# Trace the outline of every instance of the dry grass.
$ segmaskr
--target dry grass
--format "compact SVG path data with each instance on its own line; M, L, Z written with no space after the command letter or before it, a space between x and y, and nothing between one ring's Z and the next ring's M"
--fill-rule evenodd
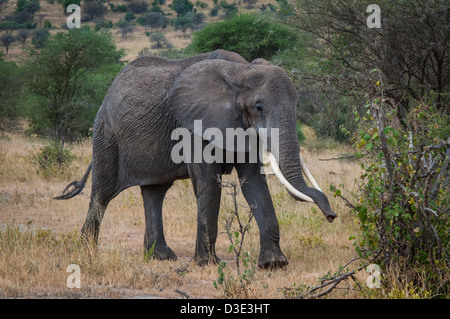
M150 32L150 28L140 26L136 25L133 32L126 38L122 38L119 28L115 27L110 30L118 48L122 48L126 50L126 56L122 59L125 61L131 61L137 58L139 52L144 48L150 48L151 44L144 32ZM41 8L35 15L34 22L37 23L37 28L42 28L45 20L50 21L53 27L52 34L62 31L61 27L66 23L67 15L65 15L61 4L57 3L51 4L46 1L40 1ZM192 39L192 30L188 30L185 38L180 30L175 30L174 26L168 26L163 32L167 40L172 44L175 49L179 49L184 48L190 44ZM7 59L19 62L23 59L24 48L20 42L15 42L10 47ZM213 17L209 16L209 12L215 6L213 0L201 0L208 5L206 8L196 8L198 12L204 13L204 23L216 22L220 20L219 16ZM17 0L9 0L0 13L0 20L4 19L15 12ZM116 23L126 15L122 12L112 12L109 7L103 19ZM168 6L173 2L169 0L161 7L165 13L172 14L171 18L176 17L176 13ZM264 0L257 3L253 10L257 10L263 4L277 4L276 0ZM127 2L120 0L112 0L108 2L116 5L123 4L127 4ZM237 6L241 12L247 11L243 1ZM96 23L90 22L82 22L82 25L87 25L94 27ZM27 45L31 45L31 36L26 41ZM159 51L151 49L149 53L156 53ZM4 33L0 31L0 36ZM135 16L139 17L140 13Z
M36 173L36 168L29 159L43 142L22 135L6 134L0 141L0 270L0 297L133 297L141 295L173 298L180 296L173 291L178 288L193 297L224 298L223 290L214 288L212 282L218 278L217 266L199 267L192 262L196 230L196 204L189 180L177 181L167 194L163 212L166 237L169 245L179 256L178 261L144 261L142 250L144 226L143 202L138 187L127 189L110 203L101 227L98 249L94 251L87 249L79 242L79 232L87 212L90 192L90 179L84 191L73 200L57 201L51 198L60 193L68 182L81 177L90 160L91 154L90 140L72 147L72 151L77 157L68 172L46 179ZM332 206L340 217L332 224L328 223L317 208L309 204L294 201L272 175L267 178L281 228L281 248L291 263L285 269L268 271L257 270L253 282L249 287L249 298L283 298L282 288L300 284L315 285L318 278L330 271L334 272L355 254L348 237L356 233L352 215L342 202L330 195L329 185L343 183L350 189L358 169L356 164L335 161L317 162L318 158L334 157L350 150L341 145L338 149L315 153L303 148L302 153L311 171L330 199ZM229 263L225 270L226 274L236 276L233 254L228 253L228 238L224 231L224 213L220 214L217 254ZM73 263L80 265L82 289L70 289L66 287L66 267ZM253 220L251 229L243 248L257 258L259 251L258 228ZM329 295L336 298L360 296L358 292L350 292L347 296L340 290ZM224 179L237 180L233 173ZM239 201L245 205L241 195Z

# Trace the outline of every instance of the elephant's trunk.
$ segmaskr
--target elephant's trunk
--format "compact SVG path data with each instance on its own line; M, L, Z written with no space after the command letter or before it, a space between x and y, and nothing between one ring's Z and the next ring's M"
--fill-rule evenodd
M331 209L328 199L320 189L306 165L300 157L299 146L298 140L296 139L295 126L294 127L294 131L289 134L282 132L279 139L279 165L276 159L276 154L272 154L269 151L269 158L272 168L276 175L294 198L302 201L313 202L318 205L328 221L331 223L337 216ZM309 188L303 177L302 170L307 178L315 188Z

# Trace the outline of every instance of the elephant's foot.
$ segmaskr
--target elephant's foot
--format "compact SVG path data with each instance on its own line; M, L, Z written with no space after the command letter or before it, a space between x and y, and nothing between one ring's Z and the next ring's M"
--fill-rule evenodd
M219 264L221 260L214 252L213 254L203 255L205 256L195 255L194 257L194 261L200 266L204 266L208 264Z
M157 260L169 260L173 261L177 260L177 256L173 250L166 245L161 247L155 246L152 257ZM151 249L151 248L147 249L145 250L148 251Z
M288 260L281 251L281 250L278 249L278 251L269 250L261 251L260 255L258 259L258 264L259 268L264 269L282 268L288 265Z
M81 240L85 245L87 247L93 248L98 246L98 232L99 234L98 228L94 229L90 227L86 227L86 225L84 225L81 231Z

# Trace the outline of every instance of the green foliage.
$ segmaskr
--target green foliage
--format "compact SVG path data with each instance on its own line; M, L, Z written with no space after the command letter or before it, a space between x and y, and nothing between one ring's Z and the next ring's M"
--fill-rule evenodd
M382 80L385 87L385 97L398 111L396 115L405 128L405 118L413 107L424 98L433 100L437 108L449 115L449 99L450 81L442 80L449 77L449 29L442 33L442 25L448 26L448 1L443 0L405 1L395 1L383 0L376 2L381 8L382 28L368 28L366 22L369 15L366 11L369 1L347 0L319 0L315 1L303 0L288 1L280 0L277 6L277 15L279 20L297 29L301 37L310 36L308 44L286 52L282 60L292 67L291 71L299 93L306 92L306 100L300 113L301 120L315 129L319 136L331 137L342 141L346 140L339 130L341 126L352 132L356 129L351 112L354 105L363 105L367 98L376 95L376 83L379 75L370 71L376 67L382 71ZM433 47L433 53L423 49Z
M226 276L224 269L227 265L225 261L221 261L217 269L219 276L217 280L212 283L217 290L220 285L227 297L235 298L243 293L246 299L248 297L247 290L247 286L252 283L256 269L257 260L252 255L249 251L243 252L243 247L245 236L250 230L250 225L254 215L254 207L250 207L250 209L242 214L238 212L239 208L236 197L238 194L237 183L231 182L224 182L222 181L220 185L227 195L231 197L232 202L231 207L228 207L228 202L225 206L226 212L225 230L231 243L228 248L228 253L234 252L236 259L236 263L237 279L230 274ZM241 261L245 270L241 273ZM236 222L237 225L233 226Z
M153 255L156 243L156 240L155 240L149 250L148 250L144 248L144 252L143 250L144 256L144 262L148 263L152 258L153 260Z
M18 12L22 11L25 6L28 2L27 0L18 0L16 6L17 9L15 10Z
M4 33L0 38L0 40L5 48L6 52L6 55L8 55L9 48L11 44L17 41L17 37L9 33Z
M317 52L320 48L316 50L313 39L309 34L301 33L298 37L298 41L289 48L280 52L271 58L271 62L284 68L290 77L299 93L299 99L297 111L298 119L312 128L319 137L329 138L341 142L348 142L348 136L345 135L342 129L343 126L349 131L355 131L358 125L353 120L353 113L354 105L360 104L360 100L358 97L348 96L346 91L338 91L341 90L331 83L327 83L325 88L318 79L326 78L328 74L335 71L334 69L330 70L329 61L320 57L322 55Z
M41 29L37 29L33 31L33 34L31 39L33 44L37 50L45 46L50 36L50 32L48 28L45 28Z
M82 28L59 33L49 39L47 45L40 50L30 50L28 60L24 66L27 75L26 80L27 87L30 93L27 105L27 113L30 123L30 132L48 136L58 143L71 142L88 135L95 114L107 89L117 72L120 58L123 54L123 50L117 50L109 33L99 33L86 28Z
M64 13L66 9L70 4L75 4L79 6L80 6L81 0L62 0L61 2L63 9L64 7Z
M152 32L154 28L160 28L161 30L166 28L170 21L167 17L160 12L157 12L152 11L145 13L139 18L138 18L137 22L141 25L150 27Z
M101 21L97 21L95 28L96 31L98 31L103 28L104 29L109 29L113 28L113 22L109 20L99 20Z
M193 10L194 5L191 1L187 0L173 0L172 5L172 9L176 12L178 17L180 17L184 15L189 12L192 12Z
M20 98L22 83L22 73L18 66L13 62L8 62L3 59L3 54L0 53L0 131L11 127L14 123L19 111L17 105Z
M172 44L165 38L164 34L160 32L155 32L157 33L152 33L150 36L150 41L155 44L152 45L153 50L154 49L167 49L172 47Z
M127 8L128 9L126 4L120 5L114 5L113 3L109 3L109 8L110 6L111 11L116 12L127 12Z
M129 3L127 7L129 11L131 11L137 14L138 14L142 13L146 11L148 7L148 3L144 1L133 1Z
M37 173L46 177L54 176L59 173L64 173L69 169L70 165L75 158L68 149L62 149L60 144L54 142L42 147L32 156L32 160L37 167Z
M296 126L297 130L297 134L298 140L299 142L303 142L305 139L305 137L302 131L302 126L300 122L298 121L297 120Z
M99 19L103 18L104 14L105 14L107 9L104 5L103 3L99 2L92 1L86 2L86 0L81 8L82 12L82 17L84 21L90 21L95 19Z
M186 35L186 31L189 29L195 29L195 25L193 17L193 15L187 14L186 15L178 17L172 20L172 24L174 25L176 30L180 30L183 32L184 38Z
M134 12L128 11L130 12L126 12L124 19L128 21L136 20L134 19L136 18Z
M291 47L297 40L297 35L290 28L278 23L271 22L255 14L242 14L225 21L209 24L200 31L196 32L192 43L192 48L198 53L213 51L217 49L223 49L237 52L250 61L256 58L262 58L269 59L279 51Z
M362 174L356 182L359 186L357 204L353 206L361 231L359 235L350 237L354 242L355 250L362 256L376 256L376 262L383 265L386 269L395 265L416 284L420 281L425 282L426 289L438 294L449 294L448 261L450 248L448 228L450 224L448 212L450 202L449 189L450 133L449 118L438 111L436 107L423 102L416 105L406 118L407 129L393 125L397 110L381 102L383 98L375 98L366 105L366 112L360 114L355 111L355 119L360 125L358 132L353 134L354 146L361 164ZM341 190L331 187L336 196L341 196ZM383 95L382 85L378 82L381 97Z

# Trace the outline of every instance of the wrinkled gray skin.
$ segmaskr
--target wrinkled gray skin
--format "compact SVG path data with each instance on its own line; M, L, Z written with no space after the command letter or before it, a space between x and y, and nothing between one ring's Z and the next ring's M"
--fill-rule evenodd
M92 188L89 209L82 231L83 238L97 242L101 222L109 202L124 189L136 185L140 185L145 207L145 227L144 248L148 250L155 242L154 257L158 259L177 259L176 255L167 245L163 231L162 208L164 196L175 180L191 178L198 206L197 233L194 259L200 264L219 261L215 251L221 191L217 178L235 168L240 179L245 179L242 190L247 203L256 207L254 213L260 232L260 254L258 263L261 268L280 267L287 265L288 261L280 249L279 227L265 177L260 171L261 163L221 164L217 163L209 164L175 164L171 159L171 149L178 141L171 141L172 131L179 126L192 129L194 120L203 120L203 130L209 127L224 128L251 127L279 128L279 166L286 179L296 188L313 199L330 222L336 217L323 193L307 186L303 178L299 157L299 145L296 132L296 108L298 95L284 70L269 64L265 59L258 59L250 63L236 53L220 50L181 60L170 60L158 57L141 57L124 67L113 82L97 114L93 129L93 159L82 180L69 184L60 199L71 198L81 191L92 168Z

